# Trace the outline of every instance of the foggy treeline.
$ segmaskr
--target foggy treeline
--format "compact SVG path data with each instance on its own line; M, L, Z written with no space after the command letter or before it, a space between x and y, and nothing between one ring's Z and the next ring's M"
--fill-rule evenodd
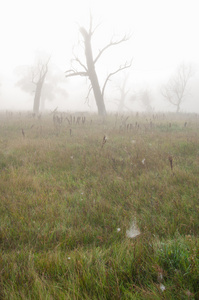
M64 65L60 68L53 62L53 56L47 52L39 51L35 54L34 62L29 65L20 65L16 66L12 73L5 80L2 73L0 80L0 86L1 110L30 110L36 115L47 110L54 109L58 106L60 110L77 111L98 111L98 115L106 115L107 112L114 111L119 113L140 111L151 112L165 111L184 112L195 112L199 109L197 101L199 95L197 65L193 63L186 63L182 62L167 75L164 80L155 82L151 84L146 83L136 84L136 74L133 63L133 48L132 51L132 58L125 54L125 49L127 49L129 40L134 38L131 35L125 34L119 38L113 34L110 38L108 43L103 45L98 43L97 28L101 24L95 24L91 15L89 28L83 27L79 27L78 51L73 45L69 45L73 50L72 57L66 57L65 59L68 63L68 67ZM114 58L114 64L115 68L110 70L107 66L112 55ZM116 48L120 48L123 43L123 55L114 54ZM97 51L93 51L93 37L96 37L94 42L99 47ZM106 63L101 63L100 59L106 53ZM106 74L103 79L101 74ZM9 91L7 86L9 83Z

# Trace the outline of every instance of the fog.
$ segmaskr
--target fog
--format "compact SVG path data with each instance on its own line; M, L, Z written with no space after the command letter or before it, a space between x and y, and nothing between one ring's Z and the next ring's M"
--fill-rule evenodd
M127 35L130 39L105 51L96 66L101 88L108 74L112 72L132 59L131 67L112 76L106 87L104 98L107 111L118 111L120 95L120 88L126 77L126 89L127 93L124 110L137 111L143 111L149 109L153 111L175 111L175 107L165 100L161 92L162 86L166 84L176 71L177 67L182 64L192 66L193 74L188 83L187 92L182 103L180 112L199 112L199 89L198 85L199 75L199 54L198 32L199 24L197 0L127 0L119 1L75 0L71 1L61 0L6 0L1 5L0 20L1 36L0 77L0 110L33 110L34 89L27 92L17 84L23 76L17 71L21 67L34 67L38 53L50 58L49 70L54 77L47 74L46 83L45 110L52 110L56 108L67 111L87 111L96 112L97 108L92 91L87 102L86 98L89 87L89 80L82 77L65 78L65 71L71 68L71 64L74 54L85 64L85 59L82 38L79 32L81 25L89 30L90 18L90 12L92 15L93 25L96 29L92 37L92 45L94 56L112 40L116 41ZM150 106L147 106L140 100L144 90L150 98ZM41 95L41 101L45 94Z

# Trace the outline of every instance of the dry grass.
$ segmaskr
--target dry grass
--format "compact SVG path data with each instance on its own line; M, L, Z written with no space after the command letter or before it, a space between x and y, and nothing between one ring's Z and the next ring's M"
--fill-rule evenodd
M199 257L198 246L199 218L198 192L199 180L199 117L195 115L149 115L109 116L105 119L101 119L94 115L73 115L56 112L57 118L47 114L39 119L32 118L30 114L1 114L0 125L0 241L1 245L0 258L0 298L5 299L198 299Z

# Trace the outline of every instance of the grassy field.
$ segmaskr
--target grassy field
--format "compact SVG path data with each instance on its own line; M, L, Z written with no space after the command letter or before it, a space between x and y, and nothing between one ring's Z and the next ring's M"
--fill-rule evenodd
M1 113L0 118L0 299L162 299L199 299L199 118L197 114L169 114L147 115L141 114L117 116L113 114L104 119L88 114L81 115L59 114L55 115L47 114L38 119L27 113Z

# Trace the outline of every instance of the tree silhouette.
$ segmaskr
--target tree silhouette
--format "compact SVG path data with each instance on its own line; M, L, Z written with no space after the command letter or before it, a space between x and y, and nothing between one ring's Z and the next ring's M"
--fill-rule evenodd
M186 97L188 83L193 75L193 71L191 65L187 66L183 64L181 64L178 68L175 75L170 78L170 79L166 85L162 88L161 92L163 97L170 103L175 106L176 106L176 112L178 113L180 110L181 105L184 100L185 100L185 95Z
M127 88L128 83L129 73L124 72L122 78L120 78L118 82L115 83L116 89L119 93L119 96L116 98L114 102L116 102L118 106L118 113L122 113L125 109L129 111L131 110L126 103L127 97L130 91L130 88Z
M121 39L117 41L110 40L110 43L100 50L97 56L93 59L93 53L92 49L91 40L96 28L93 31L92 26L92 16L90 16L90 23L89 30L87 30L82 26L79 30L83 38L86 62L86 64L81 61L76 55L73 60L78 63L82 70L79 71L72 67L71 69L66 71L66 77L80 76L84 76L89 78L91 84L91 88L89 90L88 97L92 89L94 94L95 99L98 110L98 114L102 116L106 114L106 109L104 101L104 94L106 86L111 76L115 75L117 73L122 70L130 67L132 62L126 63L118 68L116 71L109 73L106 79L102 88L100 86L95 66L102 54L109 48L117 45L129 40L129 37L125 36Z
M45 62L39 62L37 66L37 68L32 71L32 83L35 84L35 91L33 109L33 113L36 115L40 114L39 113L40 104L41 94L42 90L46 75L48 71L48 65L50 58L44 63Z
M44 59L39 59L36 63L31 66L21 66L16 69L17 75L21 77L16 84L18 86L24 91L30 94L34 94L33 111L34 115L38 115L41 110L44 109L46 99L50 101L54 100L57 96L65 98L68 96L64 86L63 88L61 83L65 83L65 77L63 73L55 66L49 64L49 58L47 59L42 58Z

